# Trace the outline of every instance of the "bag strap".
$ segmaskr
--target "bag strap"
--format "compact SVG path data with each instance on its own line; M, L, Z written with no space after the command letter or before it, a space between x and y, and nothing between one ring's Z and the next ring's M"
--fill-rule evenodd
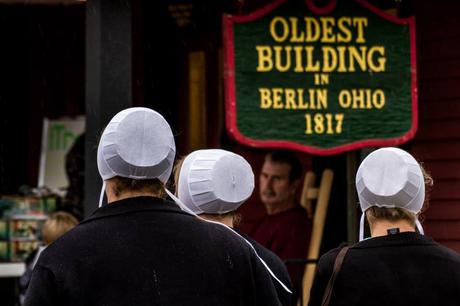
M333 271L329 280L323 296L322 304L320 305L324 306L328 306L329 304L332 293L333 286L338 273L340 270L346 254L351 246L344 246L339 252L335 260L334 265Z

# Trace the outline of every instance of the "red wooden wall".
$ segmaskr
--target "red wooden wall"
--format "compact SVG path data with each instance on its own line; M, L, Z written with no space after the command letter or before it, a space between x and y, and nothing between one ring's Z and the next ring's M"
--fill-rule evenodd
M412 143L411 150L416 157L423 162L428 171L430 171L434 179L434 185L431 195L430 207L426 214L426 220L424 224L425 231L437 241L455 250L460 253L460 17L460 1L413 1L417 27L418 88L419 92L419 129L415 139Z

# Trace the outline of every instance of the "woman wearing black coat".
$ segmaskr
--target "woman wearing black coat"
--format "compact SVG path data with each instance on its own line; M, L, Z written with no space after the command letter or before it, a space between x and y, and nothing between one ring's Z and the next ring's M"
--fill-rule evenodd
M351 305L355 306L386 305L416 306L460 305L460 255L438 244L424 234L418 218L425 201L425 185L433 182L430 177L424 175L423 170L414 158L405 151L395 148L385 148L375 151L365 158L357 171L356 184L361 209L363 213L360 224L360 242L352 246L346 254L333 286L329 305ZM327 253L320 258L310 296L309 306L322 305L324 294L333 270L335 260L341 248L337 248ZM364 221L366 217L370 230L370 237L364 239Z

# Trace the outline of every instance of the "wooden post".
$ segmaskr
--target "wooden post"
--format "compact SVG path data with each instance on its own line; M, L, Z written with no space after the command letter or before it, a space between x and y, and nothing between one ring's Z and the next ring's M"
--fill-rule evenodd
M132 51L131 26L132 22L131 7L131 2L123 0L93 0L86 3L86 95L85 99L86 109L85 163L84 213L86 217L97 208L102 182L97 169L97 147L100 136L105 126L116 113L132 105Z
M319 188L308 188L312 191L305 191L305 194L312 196L317 195L317 202L314 214L312 234L307 259L314 260L318 259L320 250L329 201L333 178L333 170L327 169L323 171L323 172ZM302 285L303 293L303 301L302 305L307 305L310 297L310 291L313 280L316 267L316 264L312 263L308 263L305 268Z
M188 120L189 142L189 150L192 151L206 147L206 128L207 130L206 121L206 77L205 73L206 69L206 59L204 51L195 51L188 54L189 73L189 111Z

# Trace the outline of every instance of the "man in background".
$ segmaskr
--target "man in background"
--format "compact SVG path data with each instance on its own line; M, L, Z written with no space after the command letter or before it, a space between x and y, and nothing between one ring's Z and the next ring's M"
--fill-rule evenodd
M306 210L302 208L296 198L297 191L301 182L301 177L303 172L301 163L294 153L287 151L275 151L267 154L259 178L259 188L260 198L266 210L266 214L258 226L253 234L253 238L261 244L271 250L285 261L292 259L306 259L311 233L311 221L308 216ZM291 263L287 265L294 289L298 292L301 284L304 269L304 265Z

